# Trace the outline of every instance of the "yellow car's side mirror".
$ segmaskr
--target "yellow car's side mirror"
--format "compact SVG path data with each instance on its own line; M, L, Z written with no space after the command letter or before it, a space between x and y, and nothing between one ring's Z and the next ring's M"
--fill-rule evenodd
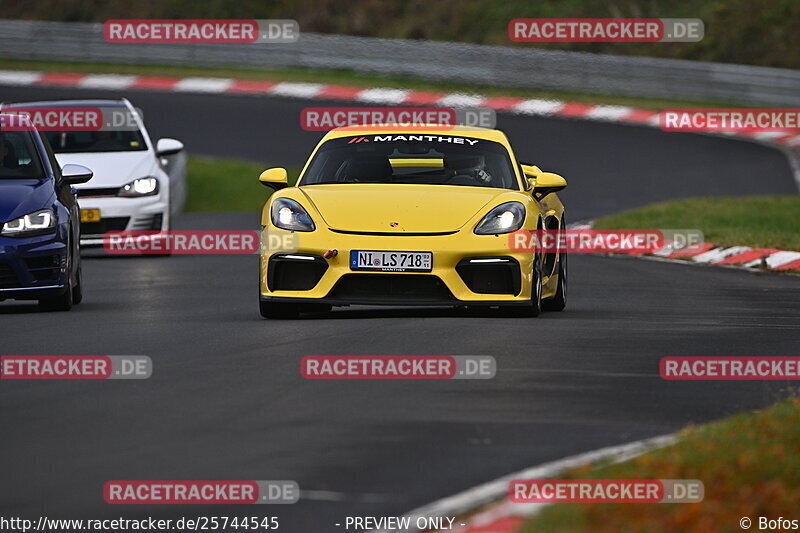
M542 170L537 166L525 163L520 163L522 170L526 177L533 178L537 177L538 175L542 173Z
M263 185L271 187L275 189L283 188L288 186L287 172L285 168L276 167L265 170L259 175L259 180Z
M536 177L534 189L534 193L538 196L543 197L551 193L557 192L563 189L567 186L566 180L561 176L557 174L548 172L542 172Z
M536 177L542 173L541 169L534 165L522 162L520 162L521 170L522 168L525 190L530 192L533 191L536 185Z

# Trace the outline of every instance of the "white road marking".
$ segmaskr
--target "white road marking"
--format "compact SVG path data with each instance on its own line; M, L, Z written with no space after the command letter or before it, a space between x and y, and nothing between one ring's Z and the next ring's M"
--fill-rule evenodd
M513 111L523 114L540 115L550 115L556 113L564 107L565 103L557 100L529 99L517 104L513 109Z
M463 108L468 107L478 107L487 99L483 96L474 94L456 93L452 93L441 98L437 103L437 105L445 107Z
M43 73L39 72L30 71L0 70L0 85L30 85L37 82L41 78Z
M79 82L78 86L82 88L105 89L124 89L133 85L139 76L128 75L106 74L90 74Z
M748 268L756 268L762 266L764 263L764 258L759 258L743 264L742 266Z
M370 88L362 91L355 96L356 100L364 102L381 103L390 103L397 104L402 103L410 92L409 90L385 88Z
M721 261L727 257L751 250L751 247L739 246L735 246L726 248L725 247L715 248L691 258L692 261L700 263L715 263Z
M236 81L229 78L213 78L192 77L188 78L184 78L174 85L173 90L181 92L221 93L223 93Z
M499 500L507 496L509 483L516 479L532 479L551 478L566 470L601 460L610 460L615 463L624 461L635 457L653 449L661 448L676 442L676 435L666 435L617 446L608 447L554 461L513 473L455 495L437 501L406 513L413 523L417 517L440 516L457 516ZM542 504L512 504L506 502L500 506L504 508L497 516L493 516L491 520L519 513L528 514L537 510Z
M314 83L281 82L275 85L269 92L269 94L274 95L302 98L314 98L324 89L325 85Z
M584 117L597 120L612 121L614 122L622 120L625 116L629 115L633 110L632 108L623 106L603 105L599 105L591 109Z
M767 267L771 269L800 259L800 252L792 251L779 251L767 257L765 260Z
M672 254L675 250L673 244L666 244L664 247L654 253L653 255L661 257L666 257Z

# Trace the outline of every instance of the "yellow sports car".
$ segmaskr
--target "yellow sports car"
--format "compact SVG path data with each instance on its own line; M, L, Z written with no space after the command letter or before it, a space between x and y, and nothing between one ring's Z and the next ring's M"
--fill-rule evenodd
M564 208L556 193L567 185L562 177L519 162L505 134L497 130L456 126L399 126L342 128L327 133L314 150L294 187L288 187L286 169L274 168L262 172L260 181L276 190L262 210L262 243L293 243L289 246L262 246L260 261L260 313L267 318L295 318L302 312L326 311L333 306L356 304L372 305L495 306L523 316L537 316L542 309L561 311L566 304L567 256L563 251L514 250L508 235L518 230L561 230L565 227Z

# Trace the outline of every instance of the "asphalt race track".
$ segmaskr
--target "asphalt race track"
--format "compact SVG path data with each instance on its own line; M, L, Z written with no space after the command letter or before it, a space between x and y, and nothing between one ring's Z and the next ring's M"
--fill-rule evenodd
M88 258L84 264L85 302L68 313L39 313L33 304L0 303L0 353L19 355L149 355L154 361L154 377L144 381L3 381L0 392L0 515L82 518L276 513L288 533L320 533L344 530L334 525L349 515L393 515L522 468L575 453L674 431L682 426L769 404L786 392L786 382L663 382L656 362L663 356L715 355L764 356L796 355L800 334L800 277L701 267L637 259L574 255L570 260L570 299L566 311L529 319L466 314L447 309L355 308L336 310L328 317L286 321L262 321L257 310L257 260L255 256L177 256L169 258ZM755 144L702 135L670 134L640 127L501 115L498 126L509 134L520 156L565 176L570 185L563 196L572 222L673 197L797 192L788 163L778 151ZM191 153L253 160L266 165L300 165L320 135L298 129L299 110L310 103L289 99L132 92L126 93L144 112L151 135L182 138ZM298 505L254 508L107 506L102 499L103 482L115 479L294 479L306 493ZM298 374L302 355L494 355L499 365L496 379L486 381L307 381ZM179 228L256 229L257 214L189 214L178 219ZM114 92L0 87L2 101L118 95Z

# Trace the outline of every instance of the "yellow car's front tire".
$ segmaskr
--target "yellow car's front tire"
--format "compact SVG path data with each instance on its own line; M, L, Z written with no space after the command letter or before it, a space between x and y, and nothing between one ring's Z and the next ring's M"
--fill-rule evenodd
M512 316L537 317L542 311L543 302L542 299L542 293L543 289L542 284L542 270L541 261L537 260L534 266L531 293L531 306L509 306L504 309Z
M543 310L548 311L561 311L566 307L567 287L567 254L562 252L560 259L559 257L558 274L558 283L555 295L551 298L543 301Z

